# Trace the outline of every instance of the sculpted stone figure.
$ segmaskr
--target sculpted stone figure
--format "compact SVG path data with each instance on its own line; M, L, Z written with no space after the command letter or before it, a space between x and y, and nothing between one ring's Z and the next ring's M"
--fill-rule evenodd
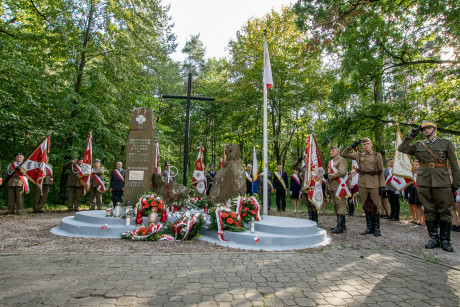
M210 195L210 201L215 204L227 201L228 199L246 193L246 181L244 165L238 145L232 143L227 145L225 152L227 160L226 161L223 168L218 171L213 181L213 186Z
M169 183L169 194L168 189L167 178L159 174L152 174L152 183L153 191L161 196L167 203L173 201L181 201L186 199L196 194L196 191L176 182L172 180Z

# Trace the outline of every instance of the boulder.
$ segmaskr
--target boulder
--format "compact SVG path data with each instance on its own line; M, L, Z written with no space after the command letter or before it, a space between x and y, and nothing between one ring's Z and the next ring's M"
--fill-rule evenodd
M214 179L210 195L210 201L215 204L227 201L229 199L244 194L246 191L246 181L244 165L238 145L232 143L227 145L225 149L226 161L223 167L217 173Z

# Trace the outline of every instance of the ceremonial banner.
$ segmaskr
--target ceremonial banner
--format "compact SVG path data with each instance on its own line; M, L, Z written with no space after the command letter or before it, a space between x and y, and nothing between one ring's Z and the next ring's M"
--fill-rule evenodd
M256 153L255 149L255 145L253 148L253 171L252 169L253 180L252 189L253 195L258 196L258 183L259 185L258 176L258 166Z
M154 173L157 174L161 174L160 154L159 149L159 142L156 142L155 145L155 154L154 169Z
M90 133L88 137L87 145L85 151L85 153L83 159L83 163L81 167L80 168L81 173L79 175L80 181L84 188L83 194L85 195L87 190L89 190L90 186L90 180L92 172L92 133Z
M198 193L205 194L206 190L206 179L204 175L204 167L202 163L203 153L203 147L200 145L201 146L196 149L199 151L198 156L196 162L195 169L193 174L192 183L195 186Z
M402 135L398 126L397 136L396 138L394 156L394 164L392 172L392 177L391 184L396 190L400 191L404 189L413 182L413 163L409 155L398 151L397 149L402 142Z
M50 138L46 137L30 156L22 163L21 162L20 168L25 171L28 178L41 190L42 188L42 182L46 175L46 165L47 151Z
M307 162L305 166L305 177L304 183L302 188L302 192L307 193L310 201L319 209L323 202L322 179L325 172L323 160L318 148L315 136L314 134L310 134L307 140L307 145L305 149L305 154L307 158Z

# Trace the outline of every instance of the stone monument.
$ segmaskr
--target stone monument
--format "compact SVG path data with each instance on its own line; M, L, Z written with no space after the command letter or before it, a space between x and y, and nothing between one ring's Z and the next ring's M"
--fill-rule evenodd
M226 158L227 158L223 168L218 171L213 181L213 185L210 194L210 201L215 204L227 201L228 199L246 193L246 181L244 165L239 148L237 144L232 143L227 145L225 149Z
M127 146L126 167L124 201L130 201L132 205L137 203L139 194L151 191L151 177L153 173L155 153L154 142L153 115L152 108L137 107L133 109L130 124L129 136Z

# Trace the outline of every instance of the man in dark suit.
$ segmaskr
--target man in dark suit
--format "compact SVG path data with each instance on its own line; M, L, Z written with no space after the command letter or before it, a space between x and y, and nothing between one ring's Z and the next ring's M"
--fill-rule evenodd
M249 164L247 165L247 169L245 173L246 177L246 194L253 195L252 187L253 181L252 166L253 165Z
M122 198L124 190L125 172L125 171L122 167L122 162L117 162L116 166L118 167L112 171L110 180L109 189L111 193L112 191L112 201L114 206L115 206L117 202L122 203L123 202Z
M283 171L283 169L282 165L278 165L277 170L274 174L273 184L274 186L274 190L276 194L276 204L278 211L278 212L283 211L285 211L286 205L286 192L288 189L288 181L286 172ZM280 203L281 200L281 205Z

